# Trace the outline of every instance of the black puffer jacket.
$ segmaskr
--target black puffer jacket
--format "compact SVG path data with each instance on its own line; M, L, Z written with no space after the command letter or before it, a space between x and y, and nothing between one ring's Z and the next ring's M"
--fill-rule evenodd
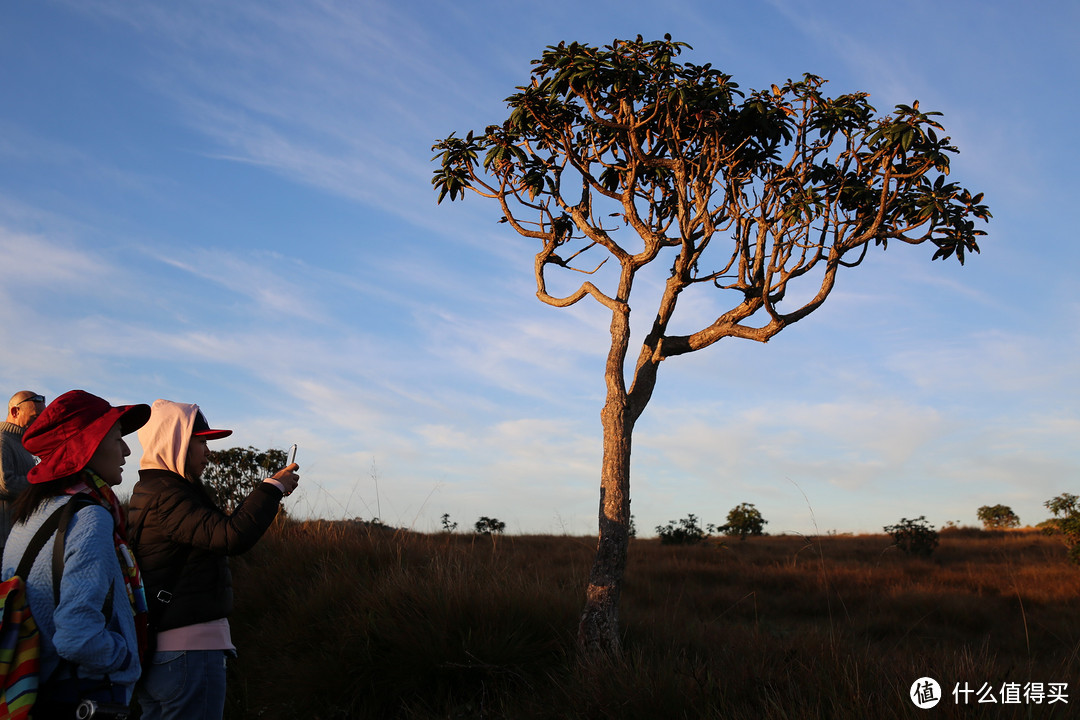
M140 470L140 481L135 485L129 505L128 535L142 573L149 606L151 627L159 631L225 618L233 608L232 581L227 556L240 554L252 548L274 520L282 494L273 484L261 483L230 516L215 506L202 486L168 470ZM171 600L166 604L158 599L161 590L172 592Z

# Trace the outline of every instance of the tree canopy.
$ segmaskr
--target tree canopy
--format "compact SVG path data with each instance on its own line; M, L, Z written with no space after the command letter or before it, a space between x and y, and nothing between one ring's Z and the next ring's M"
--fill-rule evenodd
M1011 508L1011 507L1000 504L992 506L981 506L977 511L977 517L983 524L985 529L1002 529L1012 527L1017 527L1020 523L1019 518Z
M877 118L865 92L830 98L822 93L825 80L812 75L744 94L730 77L709 65L675 62L687 44L670 40L647 42L639 38L600 48L574 43L549 47L534 64L531 82L506 99L511 112L506 122L460 138L454 134L435 145L441 165L433 179L439 200L462 198L467 189L500 202L504 219L514 230L543 244L535 260L539 297L552 305L569 305L588 294L614 310L627 302L620 292L604 292L586 280L575 291L559 297L547 294L546 272L554 268L588 271L597 265L578 267L585 253L600 247L627 268L641 268L667 249L677 250L670 273L680 289L699 284L735 291L743 301L711 325L689 336L665 338L659 354L669 356L701 348L729 334L764 339L812 311L826 298L836 268L861 264L870 245L932 243L934 259L956 257L962 264L968 252L979 251L975 220L991 217L982 197L947 181L951 155L957 152L932 112L924 112L917 101ZM789 282L820 266L828 279L809 301L783 313ZM761 309L769 316L763 328L741 324ZM707 262L706 250L721 238L729 241ZM619 234L628 227L639 250Z
M719 529L727 535L738 536L742 541L748 536L759 536L764 534L764 525L768 523L763 517L760 511L752 503L742 503L730 510L727 516L727 523Z
M1044 526L1044 533L1062 536L1069 551L1069 556L1072 562L1080 565L1080 497L1074 494L1066 492L1045 502L1044 506L1050 510L1053 516Z
M261 482L287 465L287 455L285 451L277 449L261 451L253 447L242 448L235 447L224 450L210 451L208 464L202 475L203 483L217 506L227 513L231 513L251 492Z

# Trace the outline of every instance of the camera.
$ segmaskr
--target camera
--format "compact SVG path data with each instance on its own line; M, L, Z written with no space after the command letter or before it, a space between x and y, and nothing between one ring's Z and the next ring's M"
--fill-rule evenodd
M99 702L92 700L82 700L76 708L75 717L79 720L88 720L92 718L98 720L126 720L129 716L130 711L128 706L116 703L109 703Z

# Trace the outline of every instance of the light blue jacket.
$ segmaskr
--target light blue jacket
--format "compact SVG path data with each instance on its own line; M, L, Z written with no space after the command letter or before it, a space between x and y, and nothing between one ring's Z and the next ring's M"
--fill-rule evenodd
M49 540L36 559L29 574L27 595L31 610L41 634L41 655L40 676L43 683L57 667L61 657L77 665L81 678L100 678L107 675L114 684L125 687L129 698L140 673L135 622L113 540L114 519L105 507L91 506L78 510L69 526L64 553L65 564L60 586L60 605L54 606L52 567L53 540ZM43 522L71 496L48 498L27 521L14 526L3 553L2 579L11 578L31 539ZM113 594L111 612L107 622L103 614L110 586Z

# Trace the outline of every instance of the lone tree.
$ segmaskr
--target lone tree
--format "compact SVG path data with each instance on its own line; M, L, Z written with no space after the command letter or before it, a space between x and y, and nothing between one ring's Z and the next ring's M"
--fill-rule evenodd
M484 535L501 534L504 532L506 526L504 522L494 518L490 518L486 516L481 516L474 525L475 533Z
M606 400L601 413L603 436L598 549L588 582L578 639L588 653L619 651L618 604L629 542L631 441L634 426L650 399L662 360L708 347L727 337L764 342L820 307L833 289L838 269L860 265L872 245L885 248L889 242L933 245L933 259L957 257L978 249L974 220L991 217L981 197L946 180L953 147L935 118L915 103L878 118L863 92L829 98L821 93L825 81L812 75L744 95L729 76L711 67L676 61L686 45L672 40L645 41L640 37L598 48L576 43L548 47L533 65L532 78L507 99L510 115L504 122L458 137L455 133L433 145L440 163L432 181L439 200L463 198L468 190L498 202L504 223L539 246L534 263L538 299L555 307L568 307L589 296L610 311L610 343L605 370ZM638 273L651 266L664 278L662 291L636 356L630 362L632 293ZM713 292L728 303L713 321L689 333L674 322L678 300L691 292ZM549 292L549 277L570 283Z
M983 523L984 529L991 530L1002 529L1019 526L1019 518L1009 506L999 504L992 506L981 506L977 511L977 517Z
M738 536L742 541L748 536L759 536L764 534L764 525L769 522L763 518L761 512L751 503L742 503L728 512L726 524L720 528L724 534L731 536Z

